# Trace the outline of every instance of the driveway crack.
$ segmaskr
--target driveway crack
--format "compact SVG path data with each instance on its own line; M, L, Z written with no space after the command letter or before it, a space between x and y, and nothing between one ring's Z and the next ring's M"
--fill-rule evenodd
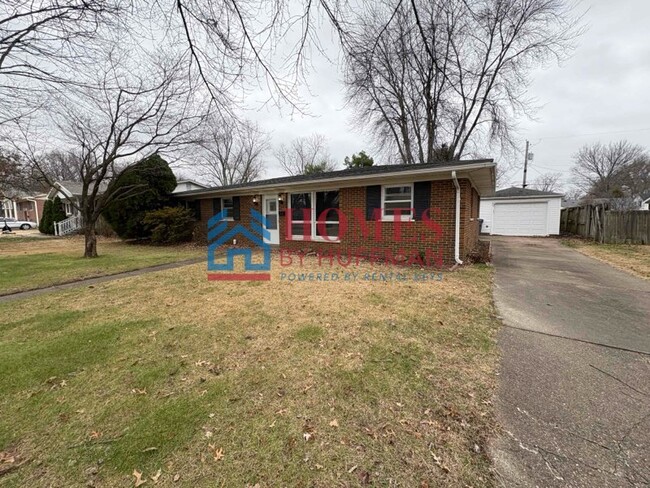
M647 397L650 396L649 394L638 389L634 387L612 374L592 364L589 364L589 366L620 383L625 386L638 393Z

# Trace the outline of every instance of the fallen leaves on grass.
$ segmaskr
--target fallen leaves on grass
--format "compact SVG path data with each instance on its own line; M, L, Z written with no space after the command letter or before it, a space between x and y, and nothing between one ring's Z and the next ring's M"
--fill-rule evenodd
M154 483L155 484L157 483L162 474L162 470L160 469L159 468L155 475L150 476L150 478Z
M101 438L103 434L102 432L98 431L91 431L90 435L89 433L89 438L92 440L96 440Z
M434 453L432 451L432 455L437 466L438 465L444 472L448 473L450 472L449 468L445 466L442 462L442 459Z
M331 427L339 427L339 424L337 419L335 419L331 421L330 420L329 425Z
M215 461L219 461L223 459L224 455L223 448L218 448L213 444L209 444L209 447Z
M15 461L15 457L14 455L7 452L0 452L0 463L14 463Z
M138 487L146 483L146 482L147 481L142 479L142 472L139 471L134 469L132 476L134 476L135 480L134 481L134 487Z
M361 470L357 472L357 476L359 480L362 485L365 485L370 483L370 475L369 471Z

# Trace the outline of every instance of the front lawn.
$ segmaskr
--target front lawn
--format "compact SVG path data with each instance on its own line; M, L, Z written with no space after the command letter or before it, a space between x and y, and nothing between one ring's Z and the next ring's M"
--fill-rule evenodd
M196 265L0 304L0 393L0 483L6 486L134 486L139 475L146 486L265 487L288 486L323 487L346 486L493 486L495 482L484 447L495 428L492 406L497 358L493 337L498 327L491 299L492 268L476 266L445 274L442 281L281 281L279 273L345 270L317 268L315 259L307 259L307 268L276 268L269 282L207 282L204 265ZM365 265L354 272L401 271L405 269Z
M41 238L0 238L0 295L68 282L78 279L105 275L197 257L204 256L204 250L189 247L158 247L129 244L113 239L100 239L98 245L99 257L94 259L83 259L83 239L79 237L61 239Z
M563 239L563 243L587 255L608 263L618 268L632 273L638 276L646 279L650 279L650 245L610 244L598 244L592 241L576 239Z

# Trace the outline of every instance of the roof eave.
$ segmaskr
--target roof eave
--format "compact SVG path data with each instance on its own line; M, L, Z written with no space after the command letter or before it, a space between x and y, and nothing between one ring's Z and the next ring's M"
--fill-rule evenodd
M175 193L175 197L185 198L236 195L246 194L251 192L256 193L273 190L277 191L288 190L296 188L303 188L323 186L348 182L354 182L353 184L340 186L364 186L363 182L375 182L379 180L409 178L424 178L428 175L433 176L448 176L442 179L451 178L451 171L456 171L459 176L483 169L491 169L492 191L494 186L496 162L486 161L464 165L452 165L421 169L406 170L391 172L367 174L308 180L302 180L294 182L283 182L266 185L252 185L229 189L194 190Z
M536 195L514 196L499 196L483 197L483 200L500 200L521 199L528 199L551 198L561 198L564 196L561 194L539 194L541 195Z

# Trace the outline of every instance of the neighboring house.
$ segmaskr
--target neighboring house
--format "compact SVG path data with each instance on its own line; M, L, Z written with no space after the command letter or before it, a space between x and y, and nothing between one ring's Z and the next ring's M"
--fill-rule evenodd
M514 187L498 191L494 195L481 200L480 218L483 220L482 233L497 235L526 236L539 236L558 235L560 231L560 217L562 194L537 190Z
M16 218L17 210L15 206L13 199L3 195L4 196L0 196L0 218Z
M175 188L172 193L174 194L182 192L197 190L206 189L209 187L193 180L178 180Z
M640 206L640 210L650 210L650 192L645 194L641 197L642 199Z
M33 221L39 224L43 214L45 201L47 200L47 194L42 193L31 196L23 195L16 198L17 216L17 220L22 220Z
M24 220L39 223L43 213L44 203L47 199L47 195L42 193L33 195L23 192L17 192L11 197L6 196L0 199L0 218L13 218L17 220Z
M491 160L473 160L411 165L389 165L350 169L316 174L284 177L242 184L176 193L176 198L187 201L187 205L194 208L200 221L206 225L210 218L225 210L227 225L220 229L221 234L229 232L240 224L251 228L250 209L256 209L266 217L268 234L264 241L287 250L304 251L321 251L325 253L391 253L400 254L430 251L439 253L441 261L448 265L464 259L478 246L479 228L479 199L493 193L495 185L495 163ZM328 213L320 226L316 219L326 209L339 209ZM243 235L235 244L246 247L253 243ZM395 216L403 211L401 219Z
M66 215L70 216L74 216L79 213L80 199L82 195L83 186L81 182L67 181L57 181L47 194L47 199L52 200L58 196L62 201ZM107 189L108 184L104 182L100 186L100 194Z

